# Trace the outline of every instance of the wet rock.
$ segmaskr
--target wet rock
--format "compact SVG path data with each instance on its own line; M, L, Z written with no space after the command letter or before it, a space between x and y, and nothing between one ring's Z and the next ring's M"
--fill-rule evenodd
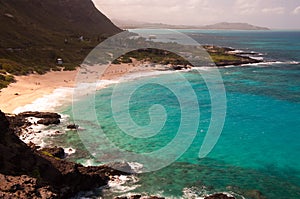
M19 114L18 115L18 116L28 118L28 117L43 118L55 118L60 119L61 117L58 113L44 112L24 112Z
M126 172L127 173L135 173L135 172L127 162L114 162L116 163L111 163L107 164L107 166L117 170Z
M59 147L56 147L52 148L44 148L40 150L41 153L48 154L52 155L52 156L60 159L64 159L66 155L63 148Z
M152 196L147 196L137 195L133 195L131 196L121 196L113 198L115 199L165 199L164 197Z
M37 150L41 147L36 145L32 142L30 142L27 144L31 149L36 150Z
M85 167L79 164L69 162L56 158L51 155L42 153L31 148L21 141L14 131L14 126L9 124L9 122L3 113L0 110L0 162L0 198L69 198L81 191L86 191L106 185L109 179L109 176L122 175L126 175L126 173L112 169L113 168L107 166L89 167ZM60 156L63 154L60 148L53 150L54 155Z
M54 124L52 125L56 125L60 124L60 119L58 118L44 118L46 119L42 119L36 122L39 124L41 124L47 126Z
M226 194L221 193L218 193L211 195L204 198L205 199L235 199L235 198L231 196L227 196Z
M68 129L75 130L79 128L79 126L75 124L71 124L67 126Z

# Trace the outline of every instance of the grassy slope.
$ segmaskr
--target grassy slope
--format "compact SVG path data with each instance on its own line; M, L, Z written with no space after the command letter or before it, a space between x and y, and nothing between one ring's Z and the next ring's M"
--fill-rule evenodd
M65 62L64 66L67 70L72 69L80 64L86 56L100 41L109 36L122 31L111 23L110 20L97 10L91 0L11 0L0 0L0 24L1 28L0 35L0 70L4 70L15 75L22 75L31 73L34 71L42 74L51 69L58 69L54 61L60 56ZM84 37L84 41L79 40L80 35ZM6 85L0 84L0 88ZM67 39L67 44L64 40Z

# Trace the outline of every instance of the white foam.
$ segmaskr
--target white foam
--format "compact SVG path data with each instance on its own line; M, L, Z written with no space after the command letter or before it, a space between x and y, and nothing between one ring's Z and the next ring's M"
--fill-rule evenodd
M234 51L229 51L230 54L234 54L243 53L246 51L240 50L232 50Z
M204 196L202 195L207 195L205 190L203 188L201 189L194 187L190 187L192 188L184 188L182 192L183 192L183 197L181 198L187 198L187 199L191 198L196 199L204 199Z
M261 61L264 60L264 57L260 57L250 56L249 58Z
M300 64L300 62L296 61L292 61L288 63L292 64L296 64L294 65Z
M22 107L19 107L12 112L15 114L16 114L27 111L55 111L55 108L62 105L67 102L71 103L72 99L72 95L74 90L73 88L67 88L63 87L61 88L55 89L52 93L44 96L35 100L35 101L30 104L26 105Z
M46 128L44 125L37 124L33 124L35 125L32 125L23 130L22 134L20 137L21 140L27 144L32 143L33 143L37 146L41 147L42 148L46 147L47 144L45 143L44 138L48 136L55 135L57 134L57 130L52 129L48 130ZM36 121L39 119L31 119L31 121Z
M79 163L86 167L93 166L99 166L99 163L96 163L94 159L88 159L83 162L81 162Z
M208 193L205 186L204 186L200 188L196 187L186 188L183 189L183 199L191 199L189 198L198 199L204 199L206 197L219 193L223 194L229 197L233 197L237 195L241 198L244 199L246 199L243 196L236 194L232 192L219 192L211 194L208 194Z
M137 188L141 186L139 185L134 185L126 186L125 183L135 183L139 181L139 179L137 177L133 176L128 176L122 175L120 176L113 176L111 180L108 183L108 185L111 191L117 193L123 193L135 190Z
M65 154L70 155L71 155L75 153L76 153L76 149L75 149L71 147L67 148L64 148L64 150Z
M143 71L139 72L129 73L119 79L120 82L124 82L138 79L145 77L149 77L162 75L175 73L179 71L171 70L167 70L165 71Z
M128 163L132 170L136 173L142 173L143 165L139 163L135 162L128 162Z

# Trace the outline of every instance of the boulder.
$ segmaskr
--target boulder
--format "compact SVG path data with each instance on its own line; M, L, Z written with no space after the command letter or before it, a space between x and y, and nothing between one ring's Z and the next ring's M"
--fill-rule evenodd
M52 156L60 159L64 159L66 155L63 148L59 147L56 147L52 148L44 148L40 150L41 153L46 154L52 155Z
M79 126L75 124L69 124L67 127L68 129L75 130L79 128Z
M38 124L42 124L43 125L48 126L53 124L56 125L60 124L60 119L58 118L45 118L43 119L39 119L41 120L37 121Z
M28 111L30 112L25 112L18 114L18 116L28 118L28 117L43 118L55 118L60 119L61 117L58 113L44 112L32 112Z
M127 162L113 162L115 163L111 163L107 164L107 166L112 168L113 169L120 171L122 171L128 173L135 173L135 172Z
M231 196L227 196L226 194L220 193L215 193L217 194L213 194L204 198L205 199L235 199L235 198Z
M121 196L113 198L115 199L165 199L164 197L154 196L148 196L136 195L132 195L130 196Z

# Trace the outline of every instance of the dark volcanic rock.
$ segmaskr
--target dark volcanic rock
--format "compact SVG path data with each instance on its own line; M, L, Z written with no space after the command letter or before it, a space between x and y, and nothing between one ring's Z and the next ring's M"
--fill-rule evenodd
M135 173L135 172L127 162L117 162L113 163L110 163L106 165L114 169L128 173Z
M29 117L44 118L53 118L60 119L61 117L60 115L56 113L44 112L25 112L18 114L18 116L27 118Z
M245 57L241 57L240 60L232 61L222 61L214 63L217 65L215 66L225 66L234 65L234 66L238 65L249 64L260 63L263 61L259 60L253 59Z
M63 148L59 147L56 147L52 148L44 148L39 151L40 152L44 154L49 154L60 159L66 158L65 157L66 155Z
M0 111L0 165L0 172L1 176L0 181L0 198L68 198L76 194L81 191L86 191L108 184L109 176L122 175L127 173L115 170L107 166L91 167L85 167L79 164L65 161L55 158L53 156L46 153L39 152L32 149L20 140L13 130L13 126L9 127L9 122L3 113Z
M79 128L79 126L75 124L69 124L67 127L68 129L75 130Z
M24 122L25 118L33 117L38 118L42 118L36 123L40 124L48 126L48 125L55 124L55 125L60 124L60 120L61 116L60 115L56 113L44 112L23 112L12 118L15 118L14 120L19 121L19 123L20 123ZM12 120L14 119L10 119ZM14 123L16 123L15 121Z
M6 176L2 174L0 174L0 198L6 199L17 198L38 198L49 199L56 198L59 196L55 193L54 193L50 186L40 187L39 186L36 178L31 177L26 175L18 176Z
M218 194L214 194L206 197L203 199L236 199L233 197L227 196L226 194L220 193L216 193Z
M53 124L58 125L56 124L60 124L60 119L56 118L44 118L46 119L42 119L36 122L39 124L46 125L47 126Z
M164 197L152 196L147 196L137 195L133 195L131 196L123 196L113 198L115 199L165 199Z
M9 122L4 113L0 111L0 130L3 131L7 130L9 127Z

